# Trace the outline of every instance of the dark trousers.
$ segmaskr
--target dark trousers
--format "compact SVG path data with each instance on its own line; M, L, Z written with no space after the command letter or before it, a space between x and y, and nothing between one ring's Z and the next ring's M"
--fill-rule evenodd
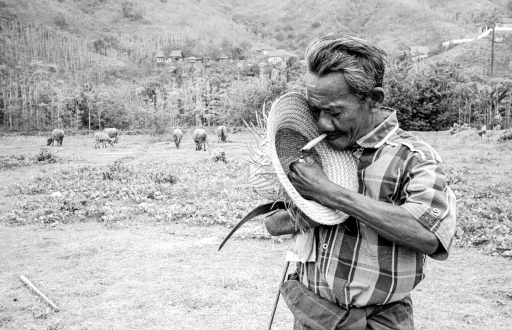
M372 305L359 308L354 307L348 310L317 295L300 282L295 280L289 280L280 287L280 291L285 301L295 317L294 330L396 330L414 330L412 301L410 295L399 301L383 305Z

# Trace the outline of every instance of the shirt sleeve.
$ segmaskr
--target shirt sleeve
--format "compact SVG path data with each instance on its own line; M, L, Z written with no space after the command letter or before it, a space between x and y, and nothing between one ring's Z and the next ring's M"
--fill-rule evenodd
M403 192L405 196L405 203L400 206L405 209L418 221L433 233L434 233L441 243L441 247L434 253L430 255L432 259L443 260L447 259L455 231L456 225L456 199L454 194L447 184L443 164L437 160L433 159L423 159L418 155L413 155L409 164L403 187Z

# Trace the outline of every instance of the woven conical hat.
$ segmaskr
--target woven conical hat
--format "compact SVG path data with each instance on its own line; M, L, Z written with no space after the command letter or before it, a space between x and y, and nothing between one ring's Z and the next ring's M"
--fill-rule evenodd
M268 117L267 132L271 159L278 178L288 196L293 202L306 216L319 223L327 225L333 225L341 223L347 219L348 215L340 211L331 209L316 202L304 199L293 186L288 178L289 168L290 163L298 160L301 155L301 149L310 141L320 135L319 131L307 100L304 96L298 93L287 93L279 98L273 105ZM355 159L349 151L333 149L324 139L307 153L319 163L329 179L338 185L353 191L357 191L358 187L357 168Z

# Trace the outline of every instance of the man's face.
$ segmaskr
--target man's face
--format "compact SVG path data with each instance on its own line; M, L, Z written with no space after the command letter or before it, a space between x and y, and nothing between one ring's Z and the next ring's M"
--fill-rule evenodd
M331 146L336 149L344 149L354 144L357 140L373 130L374 125L370 98L361 102L358 97L350 93L343 74L339 72L333 72L320 77L312 73L306 74L307 94L308 102L311 107L320 132L328 134L326 139Z

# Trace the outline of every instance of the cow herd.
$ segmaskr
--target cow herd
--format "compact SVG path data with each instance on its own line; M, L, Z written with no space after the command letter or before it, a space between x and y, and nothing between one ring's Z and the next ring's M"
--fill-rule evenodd
M94 135L95 144L95 148L101 148L102 144L105 149L106 147L106 142L113 146L113 144L118 142L118 130L115 128L106 128L101 132L96 132ZM54 145L55 142L57 146L62 146L63 141L65 134L63 130L59 129L53 129L51 136L47 141L47 146Z
M107 147L107 143L112 146L118 142L118 130L115 128L106 128L101 132L97 132L94 134L95 148ZM205 129L198 128L193 131L192 138L196 146L195 150L202 150L206 151L207 133ZM62 146L63 140L65 135L63 130L59 129L53 129L51 136L47 141L48 146L56 144L58 146ZM218 139L218 143L225 143L227 138L227 130L225 126L219 126L216 131ZM178 128L173 131L173 138L177 149L179 149L180 143L184 134L181 129Z
M206 152L207 133L205 129L198 128L194 130L192 134L192 138L196 146L195 150L199 150L203 149ZM219 143L221 142L225 143L227 136L227 130L225 126L219 126L216 131ZM181 141L183 137L183 131L178 128L173 131L173 137L175 144L178 149Z

